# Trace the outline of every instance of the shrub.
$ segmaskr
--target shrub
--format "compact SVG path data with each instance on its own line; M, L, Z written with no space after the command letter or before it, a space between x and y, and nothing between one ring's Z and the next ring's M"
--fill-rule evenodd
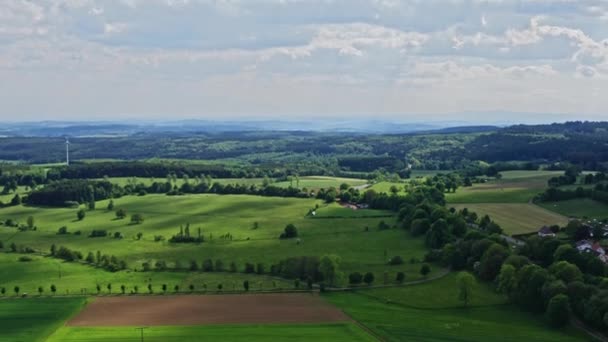
M126 210L122 209L118 209L115 214L117 219L124 219L127 215Z
M368 272L364 275L363 280L368 286L372 284L373 283L375 278L373 274L374 273Z
M18 258L18 261L23 262L29 262L33 260L31 257L27 256L22 256Z
M399 283L403 283L405 279L405 274L402 272L398 272L396 277L396 281Z
M80 222L81 221L86 217L86 211L84 209L80 209L77 213L77 218Z
M363 280L363 275L360 274L362 273L356 272L349 274L349 283L354 285L361 284Z
M284 229L284 231L280 236L281 239L285 239L294 238L298 236L298 232L296 227L292 224L288 224Z
M389 264L392 265L400 265L404 263L404 262L401 256L396 256L392 258L391 257Z
M57 234L59 235L63 235L67 234L67 227L65 226L63 226L59 228Z
M431 269L429 265L427 264L423 264L420 270L420 274L424 277L426 277L431 271Z
M89 237L93 238L100 237L106 237L108 234L106 230L93 230L89 235Z
M144 222L144 218L143 215L139 214L133 214L131 217L131 223L134 224L140 224Z

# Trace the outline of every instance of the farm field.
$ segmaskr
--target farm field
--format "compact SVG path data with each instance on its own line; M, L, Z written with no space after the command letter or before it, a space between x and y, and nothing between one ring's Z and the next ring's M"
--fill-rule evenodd
M293 186L302 189L302 188L313 189L327 188L332 187L339 188L341 184L345 183L352 187L367 184L367 180L362 179L350 178L333 177L317 176L304 176L299 178L299 182L294 179L293 182L285 181L273 183L273 185L283 187L287 187L293 184Z
M360 209L353 209L348 207L344 207L337 203L332 203L328 205L323 205L319 207L316 211L316 215L314 217L308 216L312 219L319 218L362 218L379 217L390 218L394 216L394 213L384 210Z
M330 301L344 310L349 315L388 341L421 341L425 342L454 341L588 341L584 334L570 327L561 330L550 330L542 315L534 315L523 312L513 306L505 304L505 298L497 294L486 284L474 284L472 304L466 309L458 299L458 287L456 281L456 276L452 274L444 278L424 284L397 288L366 290L349 293L333 293L326 296Z
M33 299L22 299L0 300L0 342L14 342L18 341L29 342L46 341L49 336L69 318L80 310L84 305L86 301L84 298L37 298Z
M338 323L314 324L302 324L230 325L184 326L158 326L148 327L144 330L145 342L159 342L174 341L187 342L210 341L244 342L271 341L287 341L304 342L308 341L349 342L370 342L376 340L354 323L346 322ZM132 327L96 327L92 328L72 327L61 327L47 342L84 342L115 341L136 342L140 341L140 331Z
M604 219L608 218L608 205L602 203L591 199L575 199L556 202L541 202L537 204L546 209L557 213L567 217L587 218L594 219Z
M447 203L527 203L538 194L543 192L547 185L547 181L556 174L552 171L508 171L503 173L503 178L499 180L491 180L486 183L476 184L470 187L461 187L454 193L450 193L446 194Z
M479 216L488 215L503 228L504 232L509 235L532 233L538 231L541 227L554 225L565 226L568 222L568 218L566 217L533 204L507 203L477 203L473 204L459 204L451 206L459 210L467 208L471 211L476 212Z

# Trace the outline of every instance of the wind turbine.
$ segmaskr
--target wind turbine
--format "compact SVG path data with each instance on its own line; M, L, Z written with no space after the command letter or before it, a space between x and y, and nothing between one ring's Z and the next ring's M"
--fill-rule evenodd
M66 154L66 165L69 166L69 147L70 143L67 137L65 138Z

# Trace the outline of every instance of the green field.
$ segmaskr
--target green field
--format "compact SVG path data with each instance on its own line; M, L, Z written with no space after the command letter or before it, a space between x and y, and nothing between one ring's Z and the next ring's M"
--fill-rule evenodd
M352 323L337 323L333 324L320 324L316 325L302 324L270 325L229 325L149 327L144 330L144 341L155 341L159 342L170 341L196 342L201 341L325 341L347 342L352 341L376 341L370 335ZM80 342L109 341L131 341L136 342L140 341L140 331L132 327L85 328L75 327L62 327L48 341L53 342L76 341Z
M312 199L261 197L242 195L216 195L207 194L173 197L164 195L130 196L114 200L117 208L124 208L129 213L144 214L145 223L131 226L128 219L117 220L113 212L105 211L106 201L97 202L98 210L88 211L84 221L76 221L76 209L56 208L41 208L21 206L0 209L0 220L11 218L23 223L30 214L35 217L37 230L21 232L14 228L1 227L0 235L6 250L11 243L31 247L48 254L51 245L64 246L84 253L100 251L127 261L130 269L141 270L142 262L166 261L171 268L178 261L186 268L192 260L201 264L204 259L222 260L226 268L233 261L242 273L246 262L263 263L267 271L272 264L291 256L320 256L330 253L340 256L344 273L373 271L378 276L386 271L393 280L396 273L401 271L418 278L419 264L406 264L399 266L387 266L385 258L400 255L405 260L422 259L426 252L423 239L412 239L404 230L394 229L380 231L376 228L381 220L392 226L396 219L389 217L380 217L351 219L352 209L336 208L344 217L320 219L312 219L305 214L320 201ZM68 282L73 291L96 284L102 276L132 286L149 276L140 272L121 271L113 275L86 265L64 265L65 270L73 266L74 282ZM17 278L21 284L33 287L42 286L47 287L58 278L51 278L57 266L44 266L45 263L56 264L56 260L46 258L25 264L13 262L1 267L15 267L7 272L14 273L21 267L42 267L46 272L30 271ZM179 226L190 222L192 234L196 234L199 227L207 241L202 244L172 244L166 241L154 242L154 235L161 235L168 239L179 232ZM299 239L283 240L278 239L285 225L294 223L299 230ZM122 232L123 239L87 237L92 229L106 229L109 233ZM188 284L187 272L169 273L164 281ZM57 228L66 225L69 232L81 231L81 235L57 235ZM18 254L1 254L4 260L17 261ZM387 215L386 211L360 211L375 215ZM232 234L232 240L219 238L228 233ZM136 234L142 232L143 240L136 240ZM199 275L188 275L198 282ZM253 229L254 222L258 222L259 229ZM222 272L221 277L230 276Z
M373 190L379 193L383 192L386 193L391 194L390 190L392 186L396 186L399 190L398 194L405 194L405 188L406 184L404 183L385 182L381 182L373 184L369 189Z
M570 217L598 219L604 219L608 218L608 205L591 199L575 199L571 200L554 202L543 202L537 203L542 207L565 216Z
M310 216L310 218L365 218L376 217L389 218L386 220L391 220L395 213L389 211L381 210L361 209L353 210L353 209L344 207L337 203L332 203L328 205L322 205L319 209L315 211L316 213L315 217Z
M388 341L422 341L426 342L445 341L584 341L588 340L583 334L571 328L556 331L550 329L543 316L531 315L505 303L505 298L495 293L487 284L476 284L473 291L473 299L470 307L464 308L458 297L458 287L456 281L456 276L452 275L426 284L405 287L346 293L334 293L328 295L328 299L352 317Z
M35 299L22 299L0 300L0 342L16 342L21 341L25 342L46 341L48 337L70 317L79 311L84 305L86 301L82 298L39 298Z
M538 194L543 192L547 185L547 180L557 174L553 171L507 171L502 173L504 178L497 180L490 180L486 183L474 184L470 187L461 187L454 193L450 193L446 194L446 199L448 203L527 203Z
M471 211L476 212L479 216L488 215L503 228L504 232L509 235L530 233L538 231L541 227L555 225L565 226L568 222L567 217L560 215L537 206L533 204L505 203L488 203L486 204L463 204L453 205L458 211L466 207Z

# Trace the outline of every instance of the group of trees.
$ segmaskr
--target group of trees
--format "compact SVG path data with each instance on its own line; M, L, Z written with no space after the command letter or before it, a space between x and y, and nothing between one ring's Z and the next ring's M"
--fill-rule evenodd
M27 196L27 203L34 205L57 206L64 206L74 203L93 203L98 200L103 200L109 198L121 197L124 193L123 189L119 185L114 185L108 181L97 181L76 179L78 180L65 180L55 181L50 183L44 187L33 191Z
M120 260L113 255L107 255L103 254L99 251L95 254L89 252L85 259L81 252L62 246L58 247L54 244L50 248L50 256L70 262L83 262L93 266L99 267L111 272L115 272L127 269L128 265L124 260Z
M608 326L604 320L608 314L608 282L605 278L608 274L608 267L592 254L582 254L571 245L554 238L541 238L537 236L530 237L524 245L514 250L499 235L476 231L470 231L461 239L446 244L439 253L429 253L428 258L439 261L455 270L467 270L478 276L481 280L496 284L498 290L506 294L510 300L526 310L534 312L545 312L553 325L561 326L568 322L570 313L574 313L582 320L599 329L606 329Z
M204 238L202 234L201 228L197 228L197 235L192 237L190 230L190 225L188 222L185 227L180 225L180 232L177 234L172 236L169 240L169 242L174 243L200 243L204 242Z

